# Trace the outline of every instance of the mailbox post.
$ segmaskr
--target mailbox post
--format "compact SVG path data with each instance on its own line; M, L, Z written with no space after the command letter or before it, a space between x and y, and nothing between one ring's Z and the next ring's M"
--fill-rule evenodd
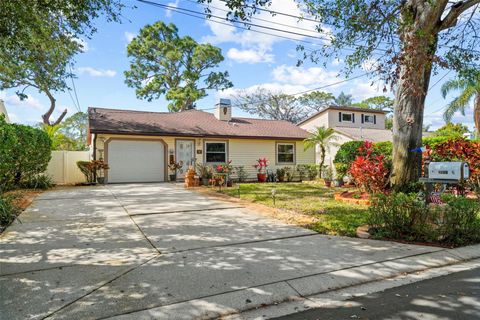
M425 177L420 178L419 181L426 184L426 202L429 203L431 194L433 190L433 184L439 184L446 185L450 184L455 185L459 185L470 177L470 172L468 163L464 162L435 162L425 161L424 173Z

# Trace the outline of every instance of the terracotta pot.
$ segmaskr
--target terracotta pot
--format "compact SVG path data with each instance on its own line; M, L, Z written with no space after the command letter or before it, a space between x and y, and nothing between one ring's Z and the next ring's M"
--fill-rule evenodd
M279 182L284 182L285 180L286 179L282 176L279 176L278 179Z
M265 173L257 173L257 176L258 182L266 182L267 176L267 174Z
M330 180L325 180L324 182L326 187L331 187L331 185L332 181Z

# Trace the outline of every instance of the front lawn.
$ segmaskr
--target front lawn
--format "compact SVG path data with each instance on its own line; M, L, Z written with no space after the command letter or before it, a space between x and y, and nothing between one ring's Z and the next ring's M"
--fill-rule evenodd
M353 205L335 201L333 198L334 193L345 189L335 188L327 188L321 184L299 183L242 183L240 186L240 198L272 207L284 209L294 212L297 212L311 217L307 227L320 233L338 235L355 236L357 227L366 223L367 210L368 206L358 205ZM238 191L235 187L218 191L231 196L238 197ZM272 189L276 189L275 206L273 205Z

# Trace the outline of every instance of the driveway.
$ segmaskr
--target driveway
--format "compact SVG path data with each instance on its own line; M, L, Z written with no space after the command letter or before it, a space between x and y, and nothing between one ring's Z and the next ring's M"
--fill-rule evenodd
M415 265L405 261L428 254L447 255L443 249L377 241L319 235L311 231L264 217L238 205L216 200L173 184L127 184L102 187L75 187L55 189L41 194L19 218L0 238L0 319L101 319L113 317L120 319L186 319L214 316L257 307L312 294L335 287L339 279L346 284L361 279L368 280L372 274L380 276L379 270L393 264Z

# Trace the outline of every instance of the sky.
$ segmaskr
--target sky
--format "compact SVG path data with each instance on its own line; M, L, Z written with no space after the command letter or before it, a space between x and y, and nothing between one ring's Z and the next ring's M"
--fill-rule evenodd
M307 61L300 67L296 66L301 54L295 48L304 41L315 42L321 45L323 40L251 27L252 30L260 30L277 35L273 36L235 28L225 21L227 25L183 15L175 11L157 7L131 0L124 1L130 8L123 9L123 23L109 23L100 17L95 23L98 30L91 39L78 39L84 46L83 52L75 57L74 71L77 76L69 85L77 90L63 93L56 93L57 107L54 117L58 116L62 110L67 109L70 116L78 110L86 111L88 107L99 107L166 112L168 102L162 98L150 102L136 98L134 89L128 87L125 83L124 71L128 69L127 45L143 26L159 21L176 24L182 36L188 35L201 43L210 43L221 48L224 60L217 70L228 71L234 87L221 92L210 90L208 96L197 102L197 108L211 110L220 97L228 97L239 90L251 91L260 86L274 91L292 94L324 86L329 86L321 91L330 92L336 96L342 91L353 96L353 101L358 102L366 98L378 95L394 96L392 92L383 93L383 83L377 79L366 76L355 79L350 79L368 72L371 63L367 62L347 78L339 72L344 64L342 57L321 60L316 64ZM44 94L31 90L27 92L29 99L22 101L15 95L15 89L0 91L0 99L4 100L10 119L14 122L33 125L41 121L41 116L48 108L48 100ZM445 99L441 96L440 89L443 82L454 77L454 72L442 71L432 77L430 90L427 97L424 124L430 124L432 129L438 128L444 124L442 113L444 107L455 95L450 95ZM308 21L280 15L272 16L268 13L263 12L251 22L264 26L280 28L294 32L318 36L314 30L315 22ZM294 0L274 0L270 10L297 15L302 15ZM203 11L204 7L191 0L151 0L176 8L185 8L190 10ZM469 106L465 116L455 115L452 121L465 124L473 128L473 106ZM225 16L223 3L219 0L213 0L211 10L214 15ZM238 109L234 109L233 116L250 116ZM314 48L315 43L304 46ZM286 39L277 36L286 36L294 40ZM331 85L344 80L349 80L336 85Z

